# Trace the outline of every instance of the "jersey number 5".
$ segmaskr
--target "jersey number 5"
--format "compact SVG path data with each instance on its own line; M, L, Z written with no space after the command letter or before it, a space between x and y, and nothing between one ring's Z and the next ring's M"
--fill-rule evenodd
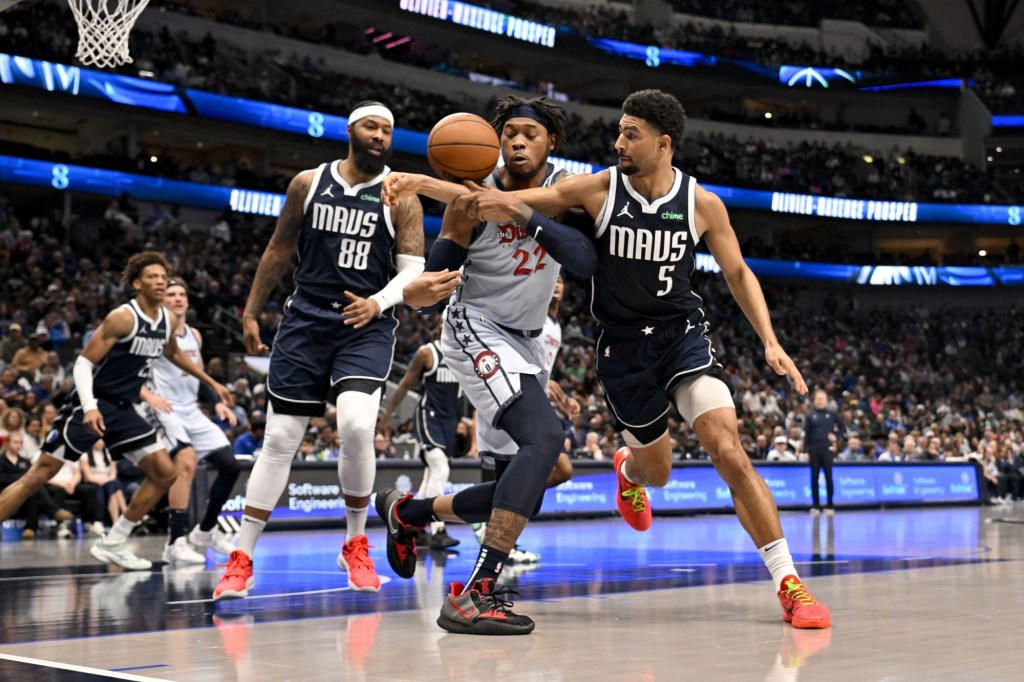
M535 272L546 268L547 264L544 261L546 254L546 250L542 247L538 245L531 253L522 249L516 249L511 256L519 262L513 273L518 276L527 276ZM532 267L528 267L533 255L537 257L536 265Z
M665 284L664 288L657 291L656 295L660 297L668 294L673 289L673 283L672 274L675 268L675 265L665 265L660 267L659 274L659 280Z

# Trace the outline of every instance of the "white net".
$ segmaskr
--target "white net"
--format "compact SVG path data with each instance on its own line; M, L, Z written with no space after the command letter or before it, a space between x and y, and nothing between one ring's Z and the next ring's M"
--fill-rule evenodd
M139 15L145 8L149 0L68 0L79 30L79 40L76 57L82 64L102 68L109 68L133 62L129 52L129 34Z

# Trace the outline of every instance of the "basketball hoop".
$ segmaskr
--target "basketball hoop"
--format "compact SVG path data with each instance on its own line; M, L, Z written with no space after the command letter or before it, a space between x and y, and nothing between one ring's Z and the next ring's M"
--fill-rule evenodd
M128 36L140 13L145 9L149 0L68 0L79 30L79 40L76 57L82 64L102 68L109 68L133 62L129 52Z

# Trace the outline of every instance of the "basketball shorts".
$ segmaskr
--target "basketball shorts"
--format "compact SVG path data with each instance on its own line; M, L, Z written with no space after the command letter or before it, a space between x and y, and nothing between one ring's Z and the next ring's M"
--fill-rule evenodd
M132 404L112 402L98 397L98 407L104 420L105 430L102 440L114 459L121 459L130 453L142 452L140 456L131 458L136 461L160 448L154 428L141 417ZM64 405L46 437L41 451L53 457L67 461L76 461L84 454L89 452L100 436L85 427L83 422L84 412L75 399Z
M432 411L425 408L417 408L415 415L415 425L417 438L424 449L441 448L450 459L455 451L455 443L457 418L444 419L433 416Z
M360 379L384 384L389 373L394 355L396 320L390 313L375 319L360 329L345 325L341 316L342 302L314 301L300 293L294 293L285 303L285 314L274 341L268 373L267 388L275 413L302 416L323 416L325 403L334 400L343 387L339 384L348 379Z
M156 412L147 406L149 423L158 425L168 449L172 455L187 447L192 447L200 460L215 451L231 445L225 433L218 427L194 403L190 405L173 405L173 411L169 413Z
M528 338L503 329L496 324L459 306L451 306L441 336L441 345L446 364L455 374L465 394L477 410L477 446L480 452L489 452L515 454L518 448L509 436L497 427L497 423L505 409L521 395L521 383L523 375L534 375L546 387L548 374L543 371L543 347L539 338Z
M665 324L648 335L638 332L636 337L613 336L603 331L599 336L596 349L597 373L617 431L627 430L646 444L653 441L650 436L654 431L659 438L666 428L672 392L678 383L706 374L724 377L722 367L716 360L702 310L691 314L688 319Z

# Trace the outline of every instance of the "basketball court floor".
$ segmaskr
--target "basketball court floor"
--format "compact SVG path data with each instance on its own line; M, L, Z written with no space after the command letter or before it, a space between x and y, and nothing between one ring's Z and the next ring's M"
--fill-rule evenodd
M1018 647L1024 636L1024 507L957 507L839 512L834 518L784 512L783 524L800 571L815 595L832 607L833 629L802 632L784 624L764 566L734 516L656 517L652 530L637 534L617 518L533 523L521 543L542 555L540 565L506 569L506 579L521 592L516 608L538 621L534 634L512 638L449 635L434 624L449 580L465 580L477 553L469 528L449 528L463 542L456 553L426 553L413 580L395 578L386 564L382 529L371 527L372 554L385 582L379 594L353 593L335 564L340 532L266 533L256 550L256 589L250 599L213 603L209 595L221 572L212 562L192 569L172 569L156 564L151 572L128 573L92 561L85 540L0 543L0 680L237 680L241 682L339 680L745 680L790 682L797 680L1024 680L1024 660ZM158 559L163 538L135 539L140 555Z

